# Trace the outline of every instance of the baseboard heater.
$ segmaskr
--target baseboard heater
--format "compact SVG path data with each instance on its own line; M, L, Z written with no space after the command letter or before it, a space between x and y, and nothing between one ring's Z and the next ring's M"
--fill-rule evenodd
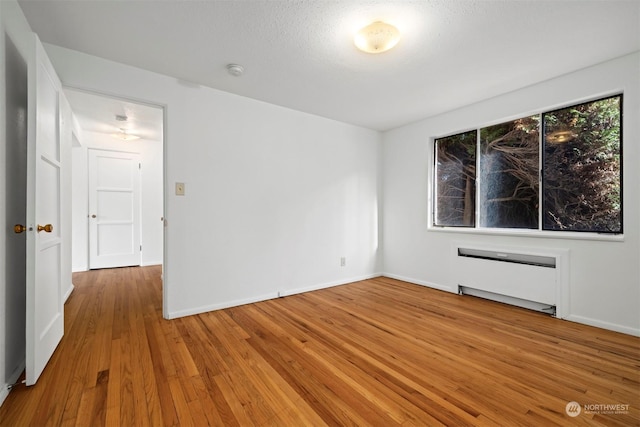
M549 314L555 317L558 294L557 258L555 254L546 254L497 249L486 249L474 247L456 246L454 269L458 285L458 293L462 295L468 295L501 302Z
M461 295L468 295L481 298L508 304L552 315L552 316L556 316L556 306L554 305L544 304L533 301L512 297L506 295L498 294L490 292L459 285L458 288L458 293Z
M555 256L549 256L528 254L505 252L468 248L458 248L458 256L488 260L493 261L506 262L520 264L530 265L549 268L556 268L556 260Z

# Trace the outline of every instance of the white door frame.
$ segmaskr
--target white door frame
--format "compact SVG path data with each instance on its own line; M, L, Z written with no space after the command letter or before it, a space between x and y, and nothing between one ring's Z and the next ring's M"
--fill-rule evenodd
M162 109L163 113L162 125L163 129L163 133L161 142L162 146L162 171L163 217L163 229L162 280L162 295L163 317L167 319L169 318L168 306L167 302L169 285L166 280L168 245L166 212L167 214L167 161L168 157L167 152L168 105L156 102L115 93L110 93L106 91L88 89L71 85L63 85L63 88L84 92L105 97L109 97ZM87 266L88 264L88 253L87 255Z

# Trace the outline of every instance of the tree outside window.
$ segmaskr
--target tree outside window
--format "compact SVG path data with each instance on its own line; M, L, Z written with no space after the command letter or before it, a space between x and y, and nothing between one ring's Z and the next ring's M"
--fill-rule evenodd
M583 231L614 233L622 233L621 170L621 95L601 100L582 104L550 112L543 114L544 131L543 192L543 229L548 230Z
M520 228L559 231L582 231L604 233L622 233L622 94L496 125L445 137L435 139L434 225L451 227Z
M438 139L435 143L436 157L436 196L435 223L440 226L462 226L471 227L475 226L475 208L476 146L477 132L476 130Z

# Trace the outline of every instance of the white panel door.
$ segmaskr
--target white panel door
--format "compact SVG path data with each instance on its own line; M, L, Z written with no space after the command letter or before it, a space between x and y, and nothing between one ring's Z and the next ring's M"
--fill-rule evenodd
M140 243L140 162L138 154L134 153L90 149L89 154L89 232L90 259L89 268L94 269L140 265L141 248Z
M61 181L59 96L61 84L38 38L33 34L33 47L28 58L27 175L26 240L27 255L26 260L26 385L35 384L61 339L64 331L64 304L61 282Z

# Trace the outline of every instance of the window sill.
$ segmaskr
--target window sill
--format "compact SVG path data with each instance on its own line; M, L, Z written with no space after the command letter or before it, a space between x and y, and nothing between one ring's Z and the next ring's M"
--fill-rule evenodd
M458 234L479 235L505 236L510 237L540 238L566 240L606 241L611 242L624 242L624 234L604 234L588 232L562 232L546 231L523 229L500 229L484 228L442 227L428 226L428 232L437 232Z

